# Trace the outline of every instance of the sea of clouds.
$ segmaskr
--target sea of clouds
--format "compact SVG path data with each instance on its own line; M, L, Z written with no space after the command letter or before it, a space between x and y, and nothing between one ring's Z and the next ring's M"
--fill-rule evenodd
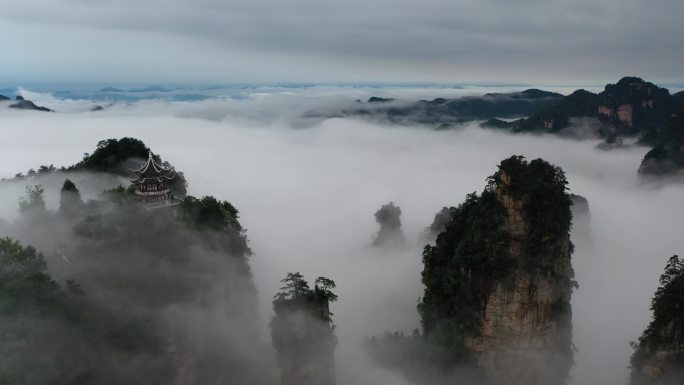
M573 262L580 287L572 296L574 339L577 350L572 385L621 385L627 383L630 342L639 336L650 320L649 304L667 258L684 250L680 231L684 226L683 185L650 185L642 183L635 172L648 148L635 146L613 151L596 150L597 141L578 141L548 136L514 135L479 128L477 122L441 132L424 127L390 126L353 119L309 119L301 117L312 109L347 104L375 95L411 100L505 91L515 87L477 88L385 88L323 86L298 88L254 88L195 102L177 102L156 98L134 102L113 102L97 113L88 109L101 101L64 99L49 94L20 90L25 97L60 112L44 113L0 108L0 178L44 164L69 165L78 161L103 138L138 137L187 176L190 195L211 195L230 201L238 208L255 254L250 260L259 294L264 339L268 334L272 298L286 272L301 271L309 280L324 274L337 282L339 301L332 305L339 343L337 354L338 381L341 385L402 384L400 376L374 366L363 351L364 338L390 330L410 332L419 326L416 304L421 294L421 250L426 242L425 230L440 207L459 204L468 193L482 190L499 162L513 154L545 159L565 170L571 191L588 198L591 214L590 229L573 240L576 246ZM371 248L372 237L379 231L372 213L390 200L401 207L405 248ZM23 184L0 185L0 217L9 220L16 216L17 201L23 193ZM57 208L60 180L44 181L49 208ZM98 188L81 188L85 199L95 198ZM89 186L85 175L76 185Z

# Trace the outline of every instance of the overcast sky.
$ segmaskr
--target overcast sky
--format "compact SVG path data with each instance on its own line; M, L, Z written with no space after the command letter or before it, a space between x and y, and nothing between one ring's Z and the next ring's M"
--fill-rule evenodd
M0 33L3 37L0 85L25 82L156 83L219 83L293 81L316 82L460 82L605 83L626 75L637 75L656 82L681 82L684 57L684 0L267 0L2 0L0 7Z

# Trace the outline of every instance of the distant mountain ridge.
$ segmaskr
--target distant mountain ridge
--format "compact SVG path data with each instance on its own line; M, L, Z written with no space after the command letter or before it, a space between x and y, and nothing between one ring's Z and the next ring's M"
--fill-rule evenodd
M641 143L656 144L662 139L665 125L674 112L678 99L684 99L684 94L678 93L676 97L670 94L668 90L636 77L624 77L614 84L606 85L604 91L597 94L581 89L560 99L557 103L534 113L529 117L510 122L504 122L496 119L485 122L483 127L508 129L513 132L562 133L573 125L573 119L588 118L595 122L595 130L591 133L593 137L606 138L628 136L639 136Z
M54 110L45 107L36 105L36 104L29 100L24 99L22 96L17 96L15 99L16 103L9 105L9 108L19 109L26 110L31 110L47 112L51 112ZM3 95L0 95L0 101L9 101L13 99Z
M521 92L501 93L491 93L480 96L467 96L456 98L438 98L431 100L421 100L416 102L402 101L374 96L365 103L357 101L358 105L351 108L331 111L310 111L304 115L307 117L342 117L361 116L377 120L400 124L420 124L435 125L441 128L447 128L452 124L463 123L468 121L488 119L498 117L520 118L531 114L553 104L563 98L561 94L535 89L529 89Z

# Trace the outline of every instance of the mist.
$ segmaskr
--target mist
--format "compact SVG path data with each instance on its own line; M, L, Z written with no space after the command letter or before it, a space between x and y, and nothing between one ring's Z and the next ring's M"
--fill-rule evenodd
M635 171L648 148L634 147L610 151L595 150L598 141L578 141L548 136L514 135L480 129L476 123L440 132L418 127L392 127L351 119L331 119L311 122L302 128L300 117L302 95L296 95L297 104L282 95L265 103L258 98L237 102L172 103L151 101L132 106L118 105L102 114L3 112L0 122L0 178L44 164L67 165L75 163L102 139L128 136L140 139L184 173L189 183L189 194L228 200L239 209L253 252L250 262L257 290L263 335L267 335L272 299L286 273L299 271L307 277L326 276L336 280L339 301L332 305L339 343L336 353L337 377L340 385L403 384L399 374L376 367L364 352L363 339L389 330L409 332L420 326L416 305L423 289L420 282L421 256L426 230L441 207L459 205L468 193L481 191L501 160L517 153L531 159L540 157L564 169L572 192L588 198L591 215L590 237L573 237L576 249L572 259L579 287L572 297L574 342L578 350L571 385L624 385L628 382L629 342L638 338L650 318L649 305L662 268L669 256L682 252L681 233L684 224L683 185L648 186L640 182ZM373 213L390 200L401 207L401 227L407 242L402 250L369 247L378 230ZM25 189L20 182L0 184L0 215L9 222L16 216L17 201ZM57 209L59 181L35 180L24 183L45 185L48 208ZM94 197L99 185L84 190L84 198ZM274 357L260 357L264 365L275 366Z

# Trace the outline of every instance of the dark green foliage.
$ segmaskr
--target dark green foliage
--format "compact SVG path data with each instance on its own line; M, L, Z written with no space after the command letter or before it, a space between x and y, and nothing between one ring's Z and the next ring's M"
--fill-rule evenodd
M135 158L143 160L148 158L150 150L142 141L133 138L125 137L119 140L115 139L102 140L98 143L95 150L92 154L85 154L83 160L72 167L72 169L82 169L128 175L128 171L123 169L122 165L126 160Z
M185 220L197 226L220 230L230 227L239 231L242 230L241 226L238 221L239 213L237 209L230 203L226 201L220 201L211 196L206 196L200 199L188 195L181 203L182 214Z
M279 293L274 296L273 306L275 314L270 323L272 343L276 351L276 358L281 371L281 385L309 384L314 385L335 385L334 350L337 342L334 333L335 328L332 322L332 314L329 309L330 303L338 299L332 291L335 287L335 283L329 279L320 276L315 282L314 288L311 289L301 273L289 273L282 281L284 285Z
M25 313L39 315L48 310L56 300L59 293L59 286L45 273L47 265L44 257L31 246L24 248L20 243L9 238L0 238L0 313L4 315L10 314Z
M631 384L637 385L656 384L664 384L668 385L681 384L684 380L684 262L679 256L675 255L668 260L664 272L660 278L660 285L655 294L651 304L651 309L653 313L651 322L637 342L632 344L635 350L630 361L632 372ZM645 370L647 366L659 369L660 374L651 370L650 376Z
M146 320L132 317L124 319L93 304L75 281L67 281L67 288L62 288L46 272L47 265L44 256L32 247L24 247L16 241L3 237L0 242L0 337L3 342L0 346L0 383L36 385L43 384L64 385L83 384L164 384L171 381L171 357L162 353L165 347L163 339L154 333L154 327ZM114 367L125 367L130 370L114 371Z
M425 336L431 344L441 348L450 354L442 358L444 367L452 366L454 362L467 360L469 356L464 344L466 337L478 336L482 308L496 281L503 278L514 266L514 261L507 254L507 238L502 228L505 212L503 208L496 200L494 190L486 189L480 197L474 193L468 195L465 202L457 207L450 209L450 220L443 231L437 238L435 246L426 245L423 252L424 269L421 276L426 291L418 307Z
M548 107L534 114L527 119L523 119L512 124L512 130L515 132L528 132L532 131L557 132L569 125L571 117L592 117L597 115L599 95L581 89L561 99L554 105Z
M553 272L554 259L561 250L549 250L549 245L555 247L561 244L563 239L568 236L571 226L572 216L571 207L572 203L570 195L566 193L567 183L563 170L558 167L551 166L548 162L538 159L527 162L522 156L515 156L501 162L499 171L489 178L489 189L499 188L501 192L523 202L525 209L525 218L529 229L526 240L525 249L524 270L535 273L544 272ZM505 172L509 179L509 183L500 183Z
M440 211L436 213L433 221L431 225L427 229L428 232L433 235L436 236L444 230L446 226L450 219L451 214L450 213L450 209L447 207L443 207Z
M128 137L117 139L109 139L98 142L96 149L92 154L86 153L80 162L68 168L69 171L78 170L86 170L111 173L124 176L129 177L133 174L131 170L138 167L140 162L147 159L151 150L141 141L137 139ZM187 192L187 183L182 172L178 172L174 170L176 174L175 178L168 183L173 193L178 196L184 196ZM167 162L163 162L159 155L154 155L154 160L166 167L174 168Z
M450 208L450 219L444 230L437 238L435 246L426 246L423 252L424 269L421 277L426 290L419 307L425 337L430 344L443 348L449 355L442 358L446 366L468 359L469 353L464 345L465 339L479 336L482 313L488 297L497 284L509 284L517 271L532 277L555 277L558 273L555 268L558 258L569 250L562 249L569 246L569 233L571 221L570 199L566 191L567 182L562 170L540 159L529 162L520 156L514 156L501 162L497 172L489 178L489 183L480 196L474 193L468 195L465 202L455 208ZM522 238L514 241L521 244L522 255L512 255L510 251L511 236L506 228L508 214L502 203L504 195L521 204L527 231ZM571 277L560 277L568 291L575 285ZM560 303L570 299L562 298Z
M76 193L80 192L79 191L76 186L71 180L67 179L66 179L63 185L62 189L63 193L65 191Z
M247 239L244 234L244 230L238 220L239 216L238 210L230 203L226 201L220 201L211 196L206 196L200 199L190 196L184 198L180 205L180 215L182 219L192 227L202 230L207 230L220 231L230 244L232 252L238 255L251 255L251 251L247 244Z
M312 290L302 275L298 272L296 273L288 273L286 277L281 281L284 285L279 293L275 294L273 303L276 314L284 308L291 309L308 309L318 316L322 320L327 322L332 320L332 314L329 310L329 304L337 300L337 295L331 291L336 287L335 282L325 277L318 277L315 282L314 288Z
M34 187L28 186L26 188L26 196L21 198L19 202L19 211L22 213L26 213L40 211L45 211L46 209L44 198L43 199L44 189L39 185L32 186Z
M85 205L82 199L79 191L74 183L70 180L66 179L61 190L60 199L60 211L64 214L72 217L78 215L81 211L85 209Z

